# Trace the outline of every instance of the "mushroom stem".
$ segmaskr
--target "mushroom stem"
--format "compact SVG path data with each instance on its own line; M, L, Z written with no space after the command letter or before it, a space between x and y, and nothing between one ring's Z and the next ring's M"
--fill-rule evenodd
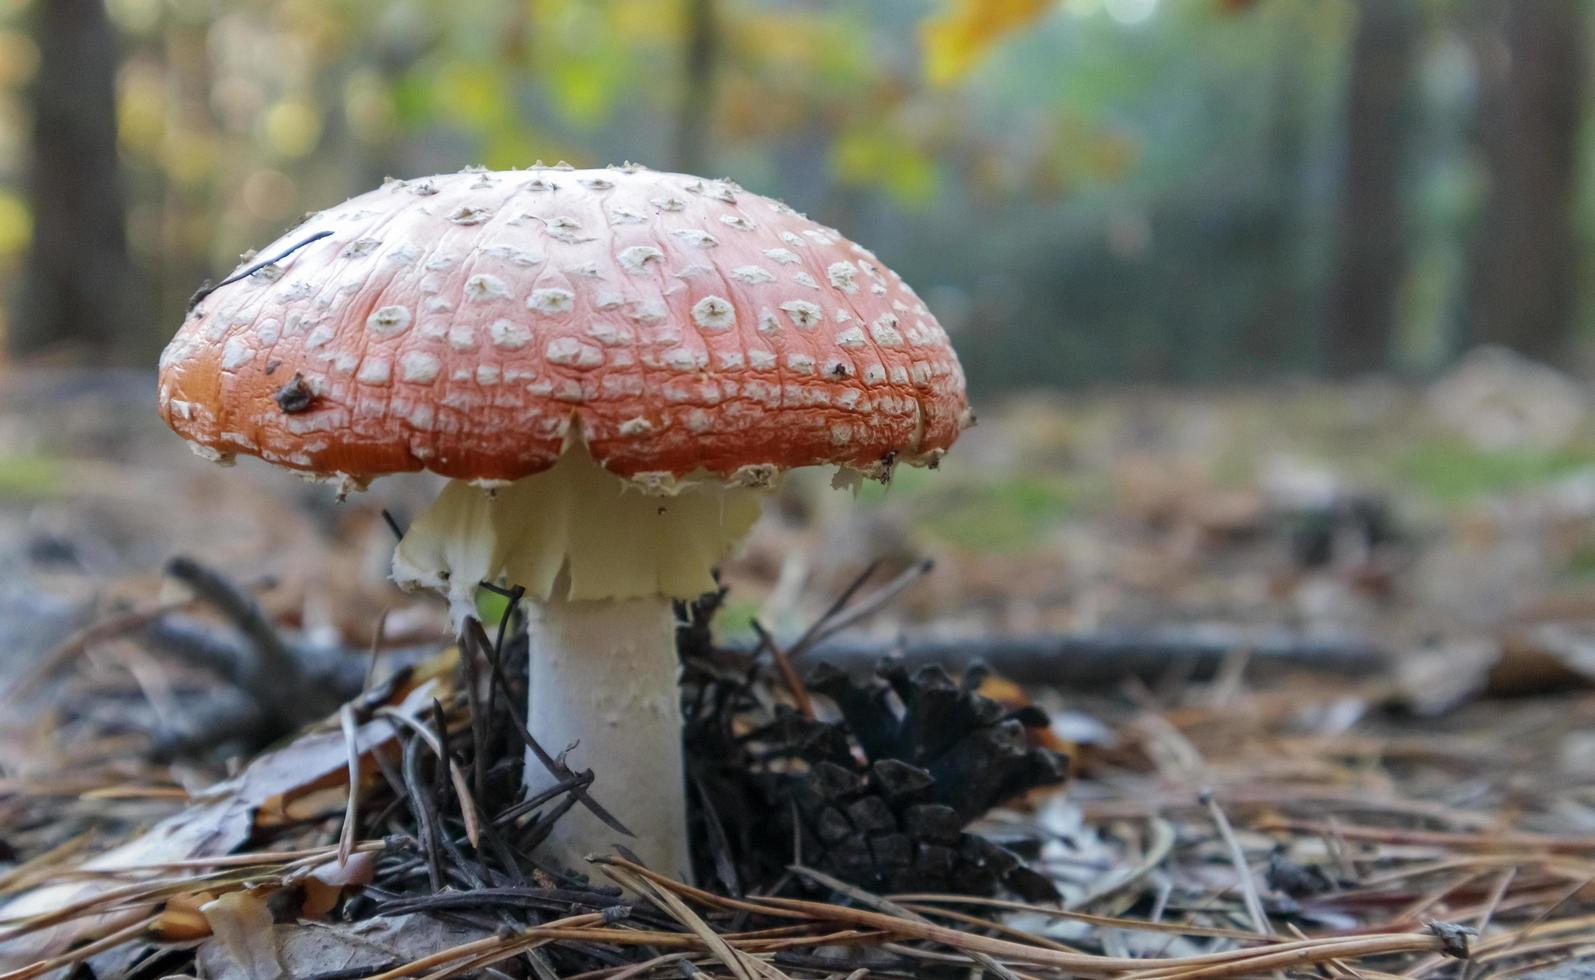
M672 598L696 597L716 587L712 569L744 536L758 517L763 491L746 486L729 486L716 479L668 481L669 494L643 492L667 481L627 481L606 471L578 441L552 468L487 492L455 480L412 523L394 553L394 578L400 585L434 587L448 596L457 629L474 610L478 582L510 583L525 587L530 616L529 729L543 748L555 754L574 744L568 762L576 771L591 768L596 776L591 794L639 837L624 843L661 873L684 877L689 871ZM555 859L578 869L588 853L612 851L616 834L578 806L562 816L550 841ZM523 777L530 795L550 787L556 779L534 758Z
M595 779L590 792L638 837L624 841L583 807L572 808L558 820L545 846L552 857L573 868L584 868L587 854L613 852L615 843L623 843L656 871L688 881L692 878L686 826L686 800L673 607L669 597L600 600L554 599L530 602L528 730L549 753L567 751L566 762L573 771L593 770ZM558 780L529 753L523 778L529 795L554 785Z

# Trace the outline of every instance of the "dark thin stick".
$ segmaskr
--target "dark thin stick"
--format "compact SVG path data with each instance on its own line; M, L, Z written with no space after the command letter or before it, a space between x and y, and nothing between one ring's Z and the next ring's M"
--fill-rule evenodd
M380 512L381 516L386 524L397 540L402 542L405 532L397 520L389 510L383 508Z
M934 560L924 559L909 567L884 585L857 603L844 609L842 604L852 596L852 590L845 592L831 610L813 624L798 641L790 645L787 652L789 657L795 660L817 644L888 607L904 592L934 569Z
M548 771L558 779L563 780L574 774L566 768L561 767L531 735L522 716L506 693L508 686L503 677L497 658L489 659L496 683L495 692L503 693L508 716L525 744ZM572 790L572 796L609 828L626 837L636 837L617 818L590 797L585 790ZM466 635L483 648L487 643L484 631L479 621L473 618L467 620Z
M584 789L593 782L594 777L591 772L574 775L506 808L493 818L492 823L501 824L510 822L562 795L580 789Z
M475 650L468 645L462 645L460 658L470 719L470 730L472 745L472 785L476 800L486 801L486 773L487 713L484 709L481 700Z
M452 770L452 761L445 713L440 700L434 696L432 700L432 712L439 764L435 772L434 785L434 792L440 801L448 791ZM463 809L465 801L460 801Z
M524 586L515 585L506 592L500 592L508 601L504 612L498 624L493 650L495 658L501 657L509 623L517 607L525 594Z
M480 862L469 860L465 854L458 839L447 831L438 833L438 838L444 850L448 852L453 868L469 882L471 892L488 887L490 883L480 869Z
M411 897L383 903L378 906L374 914L383 917L444 909L458 909L472 911L482 907L499 907L568 913L574 904L603 908L624 904L620 895L587 890L532 888L482 888L468 893L441 893L436 895Z
M503 593L507 599L506 607L499 622L492 650L482 649L483 654L490 657L494 664L502 662L505 642L509 623L524 594L524 587L516 586ZM489 678L487 703L488 709L485 713L488 717L488 721L494 723L489 735L496 734L497 724L497 714L491 710L496 701L500 674L496 668ZM468 645L462 644L466 652L470 652Z
M825 623L840 612L852 599L879 567L881 561L877 559L869 563L862 572L853 579L842 591L821 616L817 619L788 648L795 651L806 647L811 643L814 636Z
M518 590L524 595L524 588L520 586L507 587L485 580L478 582L478 587L485 590L507 598L514 596Z
M1297 671L1343 676L1363 676L1388 666L1389 651L1358 638L1315 638L1285 631L1218 627L1199 631L1182 628L1022 635L854 637L829 637L810 650L810 656L823 658L843 669L872 668L884 657L899 657L906 668L934 663L959 664L979 659L997 673L1016 681L1098 689L1118 687L1130 676L1153 682L1176 664L1187 664L1193 682L1214 678L1231 652L1243 648L1252 653L1248 666L1254 677ZM742 650L761 647L755 640Z
M502 661L508 625L524 594L524 588L517 585L504 594L508 601L498 626L494 643L489 654L495 666ZM489 680L489 689L487 702L491 716L491 706L495 704L500 676L496 666Z
M503 874L497 877L507 877L512 886L524 886L527 881L513 852L499 832L493 820L483 820L479 830L479 838L485 847L490 850L503 868ZM479 846L478 853L482 850Z
M440 852L433 812L434 802L427 795L420 773L422 739L413 736L406 741L403 756L403 776L410 807L417 823L419 838L426 864L429 883L433 892L441 891L443 881Z
M462 775L448 766L444 746L437 738L433 731L414 718L390 708L379 709L379 714L408 728L424 742L439 759L444 771L439 774L439 794L445 793L451 785L459 803L459 810L474 848L479 841L478 832L481 823L480 814L469 786L465 782Z
M448 748L448 718L443 715L443 702L435 697L432 701L432 725L437 733L437 777L435 781L437 796L442 801L443 793L448 793L448 786L455 767L455 758ZM458 804L461 811L471 805L462 799Z
M445 712L440 700L433 697L433 719L438 750L439 766L436 772L436 799L443 800L451 787L454 765ZM489 883L477 869L479 862L468 861L454 837L445 830L438 835L456 867L470 881L472 889L485 887ZM475 850L480 841L479 830L481 821L467 821L467 826L475 828L475 832L469 835L469 842ZM467 815L468 808L474 807L474 800L461 797L456 793L456 801L463 818ZM440 823L445 819L442 815L440 802Z
M187 309L191 311L201 302L219 288L234 283L250 276L268 266L278 262L314 242L329 237L334 233L330 230L324 230L302 240L271 257L258 261L246 268L213 285L202 285L190 298Z
M313 688L305 684L304 670L299 658L277 631L255 599L220 573L187 556L175 556L167 563L166 573L185 584L228 619L248 640L253 656L240 683L274 721L289 730L308 718L320 717L337 707L331 698L318 698Z
M717 875L729 895L742 897L742 889L733 858L730 842L711 796L700 779L695 778L691 781L699 797L710 847L713 852L713 860Z
M533 851L544 842L551 833L555 825L580 799L574 788L551 810L529 825L524 832L521 847L527 851Z

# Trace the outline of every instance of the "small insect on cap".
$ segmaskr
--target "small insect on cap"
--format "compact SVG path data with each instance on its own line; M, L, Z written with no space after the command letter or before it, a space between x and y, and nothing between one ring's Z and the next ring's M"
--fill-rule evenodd
M385 473L425 469L466 481L510 481L551 468L574 436L609 473L657 487L694 473L736 483L759 484L792 467L829 463L880 476L896 462L933 463L969 419L962 370L943 330L914 292L867 250L773 200L743 191L732 183L638 169L575 170L563 166L510 172L465 172L388 184L316 215L259 253L280 259L200 299L160 359L159 400L162 416L203 455L222 460L244 453L311 474L358 484Z

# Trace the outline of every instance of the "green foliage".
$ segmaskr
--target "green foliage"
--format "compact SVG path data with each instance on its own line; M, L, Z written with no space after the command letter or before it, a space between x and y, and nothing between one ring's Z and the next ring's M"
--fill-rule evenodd
M160 296L145 348L159 348L196 284L279 232L296 216L396 177L481 163L499 169L561 159L591 166L628 159L669 168L685 119L703 121L702 162L861 238L922 292L946 325L980 341L960 345L976 389L1143 379L1201 382L1315 370L1319 360L1325 290L1334 273L1346 52L1356 24L1354 0L1279 0L1237 5L1208 0L1160 0L1143 19L1123 15L1138 5L1092 0L814 0L716 0L708 83L688 88L689 0L255 0L220 5L184 0L110 0L122 43L120 134L128 176L131 242ZM1453 352L1465 245L1485 184L1466 136L1478 106L1468 3L1422 0L1429 27L1413 101L1419 163L1410 183L1410 263L1401 298L1403 363L1429 368ZM23 201L27 88L38 57L26 34L26 4L0 5L0 291L13 287L30 224Z
M0 500L21 501L31 501L51 498L59 495L67 489L68 482L64 465L60 459L52 456L36 454L20 454L0 458Z
M1082 490L1068 479L1054 474L1005 473L994 479L967 472L957 475L899 466L889 486L866 482L857 495L862 506L886 505L906 515L918 533L965 550L984 553L1018 553L1046 546L1045 537L1081 505Z
M1046 536L1070 511L1073 501L1069 489L1058 481L1034 477L1018 476L989 484L970 484L949 491L920 525L926 534L966 550L991 553L1022 552L1047 546Z
M488 631L496 630L510 609L509 598L491 589L479 588L475 593L474 602L478 619Z
M753 622L760 618L761 606L759 602L729 596L715 617L713 625L717 641L728 644L750 639L756 636L752 626Z
M883 187L897 202L908 207L923 206L934 198L940 181L934 161L895 133L878 129L862 128L839 134L832 148L831 165L839 180L849 183Z
M1440 503L1456 503L1539 484L1595 464L1595 453L1579 449L1549 450L1525 447L1483 452L1457 440L1434 439L1413 443L1395 464L1396 477Z

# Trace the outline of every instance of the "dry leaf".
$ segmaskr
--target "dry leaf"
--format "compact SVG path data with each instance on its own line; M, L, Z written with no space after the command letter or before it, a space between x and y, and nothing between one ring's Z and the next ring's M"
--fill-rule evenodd
M318 866L303 880L304 897L302 907L302 916L308 919L324 918L335 906L344 888L350 885L364 885L371 881L375 872L376 854L372 852L355 852L343 866L336 859Z
M200 892L192 894L176 896L168 902L152 930L164 942L183 942L202 939L211 935L211 928L201 908L216 897L209 892Z
M279 924L271 928L272 942L287 977L308 977L328 974L363 975L380 971L450 947L483 938L487 933L418 914L329 925L305 922ZM231 957L221 944L212 939L201 946L197 954L199 975L209 977L230 977Z
M347 758L341 731L331 730L306 734L282 748L259 757L236 776L196 794L194 805L161 821L144 834L81 865L82 870L130 868L231 853L246 843L254 829L256 811L282 811L290 802L324 786L346 780ZM21 936L9 936L0 928L0 968L16 968L63 951L85 938L101 935L150 915L154 907L142 904L120 909L112 914L82 917ZM40 887L0 906L0 917L15 920L47 914L126 882L88 881ZM381 719L361 726L356 736L362 754L390 744L395 737L392 725ZM430 682L411 691L397 710L412 714L427 709L437 691Z
M243 890L225 894L205 904L200 909L211 928L215 941L225 952L232 965L232 969L217 975L236 976L243 980L279 980L285 973L278 956L273 918L263 895L253 891Z

